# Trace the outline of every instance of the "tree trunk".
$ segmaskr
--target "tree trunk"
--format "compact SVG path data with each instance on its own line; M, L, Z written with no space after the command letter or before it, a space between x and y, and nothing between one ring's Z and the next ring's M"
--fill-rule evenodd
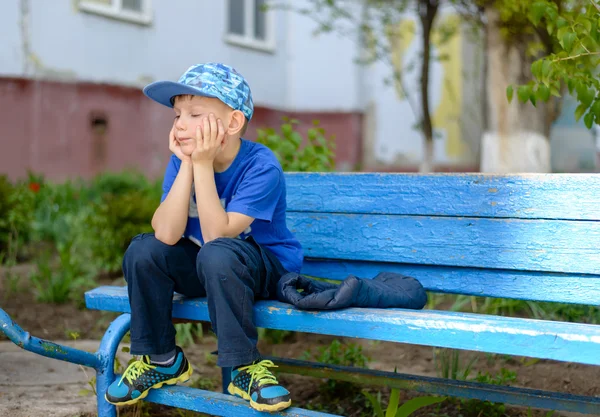
M525 84L531 78L530 67L536 58L526 55L526 46L531 39L524 39L510 43L501 35L501 23L498 12L495 8L489 7L484 11L487 19L486 32L488 67L487 65L488 118L489 124L482 140L481 165L481 172L509 173L520 172L551 172L549 138L551 125L557 113L555 99L546 102L538 102L535 107L531 102L521 103L518 99L516 91L510 104L506 95L506 88L510 85Z
M429 104L429 76L431 53L431 34L434 23L439 7L439 0L420 0L418 3L418 12L423 33L422 42L423 56L421 62L421 78L420 82L421 92L422 130L424 138L424 156L419 171L423 173L431 172L433 168L434 158L433 152L434 148L433 143L433 129Z

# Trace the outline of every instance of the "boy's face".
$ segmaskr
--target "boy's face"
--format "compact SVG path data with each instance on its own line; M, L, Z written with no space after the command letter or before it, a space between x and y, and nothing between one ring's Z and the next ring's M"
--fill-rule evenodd
M221 119L226 129L230 122L231 114L233 110L216 98L212 98L199 96L177 96L174 101L175 121L175 137L180 144L182 153L187 156L191 156L196 146L196 127L202 124L203 119L213 113L217 119Z

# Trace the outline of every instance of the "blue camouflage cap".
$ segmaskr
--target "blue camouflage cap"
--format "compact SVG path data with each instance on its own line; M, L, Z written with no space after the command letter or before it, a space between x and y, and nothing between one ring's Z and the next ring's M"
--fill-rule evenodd
M154 82L145 87L143 91L146 96L159 103L172 108L175 96L188 94L216 98L235 110L241 110L248 120L252 118L254 107L250 88L244 77L233 68L227 65L219 63L205 63L191 66L176 82L170 81L160 81Z

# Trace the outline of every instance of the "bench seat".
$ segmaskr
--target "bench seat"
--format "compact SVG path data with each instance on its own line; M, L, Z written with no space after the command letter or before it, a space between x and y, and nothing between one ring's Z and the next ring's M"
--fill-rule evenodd
M600 326L585 324L446 311L422 310L350 308L341 310L312 312L300 310L291 305L275 301L258 301L255 306L255 320L258 327L386 341L522 356L595 365L600 365ZM85 296L87 308L124 313L130 312L126 286L102 286L87 292ZM176 294L174 298L173 318L194 321L209 321L207 301L203 298L186 298Z

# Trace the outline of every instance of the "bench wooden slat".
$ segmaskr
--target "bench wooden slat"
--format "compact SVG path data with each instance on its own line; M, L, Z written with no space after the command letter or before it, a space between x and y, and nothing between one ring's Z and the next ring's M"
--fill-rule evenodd
M539 272L535 272L428 266L424 265L400 264L376 262L348 261L306 260L302 272L307 275L337 280L343 280L350 274L365 278L371 278L383 271L395 272L414 277L420 281L427 290L435 292L514 299L583 304L598 306L600 298L600 275L577 275Z
M204 413L217 416L256 417L286 416L287 417L336 417L331 414L317 412L293 407L278 413L271 413L259 412L248 406L248 402L233 396L215 392L191 388L184 386L164 386L163 388L151 390L145 400L147 401Z
M434 216L500 217L519 218L590 220L600 220L600 176L593 174L529 174L525 175L445 174L428 174L329 173L325 174L305 173L287 173L286 178L288 193L288 207L289 211L337 213L375 213Z
M288 225L302 243L306 257L347 260L379 261L430 265L505 269L593 274L600 274L600 222L581 221L503 219L434 217L387 215L366 215L292 212L288 214Z
M296 309L289 305L275 301L258 301L255 306L255 320L258 327L396 342L532 357L589 364L600 365L600 326L474 314L426 310L418 311L395 309L361 309L353 308L335 311L319 312L309 312ZM126 287L105 286L86 292L87 308L119 312L130 312ZM187 299L176 295L173 307L173 318L204 321L209 321L206 299Z

